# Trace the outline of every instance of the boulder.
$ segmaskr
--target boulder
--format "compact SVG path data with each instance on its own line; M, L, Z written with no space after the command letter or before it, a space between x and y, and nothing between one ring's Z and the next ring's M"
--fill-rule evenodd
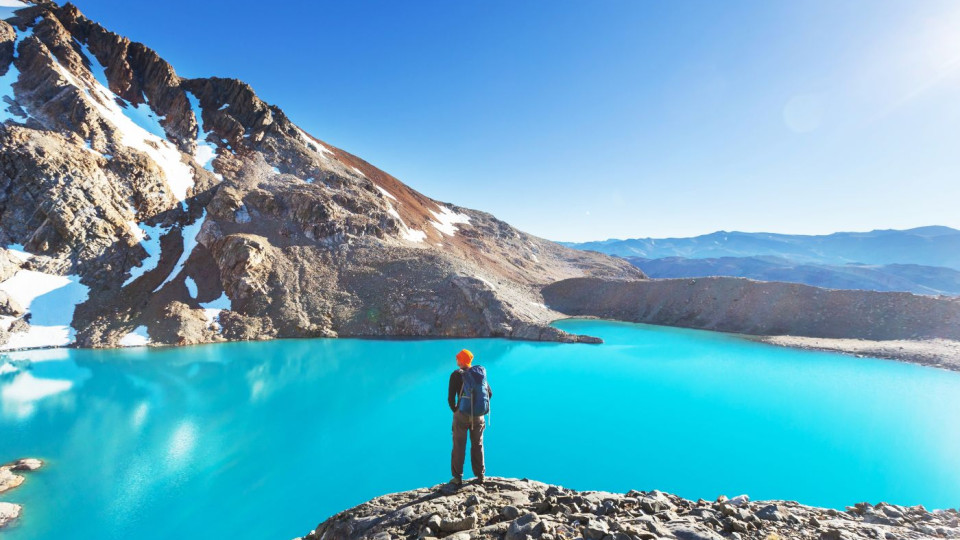
M7 316L18 317L24 314L25 312L24 308L12 298L4 291L0 290L0 315Z
M648 514L655 514L666 511L674 510L676 508L671 501L662 493L658 491L653 491L641 498L638 503L641 509Z
M723 537L708 528L692 524L683 524L676 526L668 525L673 535L679 540L724 540Z
M448 533L456 532L476 528L477 522L477 518L474 514L456 519L444 519L440 521L439 528L442 531Z
M534 513L527 513L513 521L509 526L506 533L505 540L524 540L528 538L540 538L544 530L544 525L539 516Z
M514 505L508 505L501 508L500 513L504 519L509 520L514 520L520 516L520 511Z
M38 469L42 467L43 463L40 459L32 458L24 458L20 459L13 464L11 468L16 471L33 471Z
M0 529L8 525L19 517L21 512L21 507L20 505L7 502L0 502Z
M14 474L9 466L0 467L0 493L10 490L19 486L24 481L24 477L20 475Z
M779 505L771 504L763 507L755 513L756 517L768 521L773 521L777 522L784 521L786 517L787 511Z

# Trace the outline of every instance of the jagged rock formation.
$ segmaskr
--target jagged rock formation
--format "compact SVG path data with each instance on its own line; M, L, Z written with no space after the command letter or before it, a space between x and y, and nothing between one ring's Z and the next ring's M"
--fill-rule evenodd
M84 17L75 6L36 0L22 9L0 7L0 85L0 248L0 298L0 348L77 344L86 348L146 343L175 344L283 337L389 335L420 336L494 336L550 340L575 339L545 325L557 315L544 306L538 290L545 284L573 276L644 277L626 262L597 254L578 252L516 230L488 214L434 201L359 158L306 134L279 109L262 102L248 85L228 78L182 79L155 51L111 32Z
M960 340L960 299L949 297L938 298L904 293L824 289L798 284L756 281L740 278L708 277L692 279L669 279L622 281L597 278L574 278L551 284L543 289L544 299L550 307L571 316L590 316L627 321L759 335L784 335L829 338L851 338L872 340L935 339Z
M921 506L906 507L882 503L877 504L861 503L842 511L807 506L788 501L751 501L743 495L729 499L721 495L716 501L692 501L657 491L620 494L601 492L581 492L526 480L491 478L482 486L468 485L458 490L446 485L382 496L331 517L303 538L313 540L423 538L522 540L526 539L643 540L671 539L690 540L752 539L771 540L789 539L852 540L858 538L883 539L960 538L960 524L957 509L929 512Z

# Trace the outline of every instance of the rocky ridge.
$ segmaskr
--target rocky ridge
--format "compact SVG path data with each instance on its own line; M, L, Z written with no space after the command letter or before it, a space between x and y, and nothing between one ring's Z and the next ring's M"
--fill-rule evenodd
M697 278L637 280L628 281L597 278L573 278L548 285L541 291L550 308L571 316L589 316L626 321L738 333L754 336L790 336L797 339L766 340L779 344L817 348L812 342L823 341L821 348L860 354L881 354L885 357L956 369L960 362L960 302L959 298L921 296L908 293L825 289L799 284L775 282L760 282L742 278L709 277Z
M543 291L545 299L552 308L569 315L587 315L620 320L760 335L790 335L829 338L890 339L940 339L960 340L960 299L949 297L939 298L902 293L824 289L798 284L754 281L742 278L709 277L626 281L585 278L576 278L549 285Z
M47 0L9 1L0 14L0 350L41 346L105 347L153 343L178 345L233 340L328 336L493 336L538 340L579 340L546 325L558 315L542 304L541 286L576 275L642 279L644 274L624 261L598 254L576 251L516 230L489 214L431 200L363 160L311 136L239 80L219 78L184 79L150 48L104 29L69 3L61 6Z
M956 509L928 511L921 506L907 507L883 503L859 503L842 511L812 507L789 501L750 501L746 495L729 498L721 496L715 501L693 501L658 491L631 491L625 494L602 492L581 492L524 479L489 478L484 485L466 485L459 489L447 484L383 496L332 516L302 538L312 540L429 538L526 540L531 539L635 540L812 539L820 540L960 538L960 513Z

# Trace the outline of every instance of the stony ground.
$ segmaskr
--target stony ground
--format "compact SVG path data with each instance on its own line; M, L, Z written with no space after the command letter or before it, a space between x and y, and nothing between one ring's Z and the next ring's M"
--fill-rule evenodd
M960 341L943 339L921 340L890 340L876 341L872 340L815 338L796 336L765 336L752 338L758 341L774 345L806 349L845 353L855 355L898 360L956 371L960 371Z
M757 539L770 540L788 539L851 540L859 538L882 539L960 538L960 514L957 510L929 511L920 506L906 507L882 503L875 505L860 503L843 511L811 507L788 501L751 501L744 494L730 499L722 496L716 501L692 501L657 491L620 494L604 492L580 492L533 481L490 477L483 486L466 484L458 489L448 484L382 496L331 517L302 538L320 540L356 539L445 538L460 540L481 538L515 540L538 539L631 540L679 539L684 540Z

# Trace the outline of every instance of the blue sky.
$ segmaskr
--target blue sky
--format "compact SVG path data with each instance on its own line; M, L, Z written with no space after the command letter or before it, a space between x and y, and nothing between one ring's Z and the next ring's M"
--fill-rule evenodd
M818 233L939 224L960 227L960 3L947 1L813 0L790 2L751 1L456 2L166 1L74 0L83 12L112 30L153 47L185 77L222 76L242 79L313 135L360 156L433 198L490 212L527 232L557 240L684 236L724 230Z

